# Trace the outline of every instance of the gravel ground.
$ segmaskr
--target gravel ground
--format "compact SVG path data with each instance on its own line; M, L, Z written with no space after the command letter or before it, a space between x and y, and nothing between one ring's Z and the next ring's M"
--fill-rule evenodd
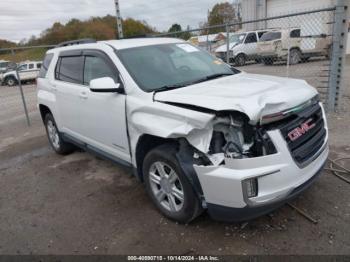
M350 186L325 170L312 187L293 202L297 206L318 220L318 224L313 224L287 205L269 215L257 219L246 224L228 224L213 221L205 214L189 225L179 225L168 220L158 213L148 198L142 185L131 175L130 171L87 153L79 152L64 157L56 155L49 147L41 121L35 105L35 86L26 86L25 91L28 101L32 126L27 128L22 112L18 89L4 87L0 88L0 254L204 254L341 254L350 254ZM328 115L330 132L331 157L350 155L350 137L348 129L350 121L350 110L349 87L348 84L341 112ZM250 72L262 73L277 72L278 66L247 65L244 70ZM316 67L324 61L316 61L309 64Z

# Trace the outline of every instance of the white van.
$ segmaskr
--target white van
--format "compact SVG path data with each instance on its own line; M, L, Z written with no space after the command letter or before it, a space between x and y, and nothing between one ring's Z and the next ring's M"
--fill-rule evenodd
M266 30L260 30L256 31L246 32L233 34L230 38L229 50L229 62L234 64L238 66L242 66L245 65L246 61L253 60L257 62L260 61L258 53L257 44L259 42L262 35L268 31ZM217 57L221 58L222 60L226 61L227 57L227 43L217 48L215 52Z

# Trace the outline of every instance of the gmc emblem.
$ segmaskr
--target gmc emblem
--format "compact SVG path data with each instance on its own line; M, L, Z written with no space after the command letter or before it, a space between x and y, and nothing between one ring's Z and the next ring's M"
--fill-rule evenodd
M311 124L309 123L312 122L312 119L310 118L299 127L298 127L294 129L290 132L289 131L288 136L291 141L295 141L296 140L303 135L313 128L315 127L315 123Z

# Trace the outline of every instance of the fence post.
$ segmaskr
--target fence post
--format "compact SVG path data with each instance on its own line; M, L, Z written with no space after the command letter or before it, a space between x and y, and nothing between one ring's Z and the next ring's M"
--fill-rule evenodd
M226 26L226 46L227 50L226 55L226 60L227 64L229 64L230 56L229 52L230 46L229 30L229 27L227 23Z
M27 107L23 90L20 77L18 70L18 66L16 64L15 72L16 70L16 75L20 92L23 105L26 118L27 124L29 127L30 125L30 121L28 112ZM11 52L14 56L14 50L11 50Z
M342 72L345 62L346 51L347 29L347 11L346 0L337 0L336 4L336 8L334 16L333 37L332 50L330 70L329 86L328 91L328 95L327 108L329 112L333 112L337 110L340 102L342 85Z

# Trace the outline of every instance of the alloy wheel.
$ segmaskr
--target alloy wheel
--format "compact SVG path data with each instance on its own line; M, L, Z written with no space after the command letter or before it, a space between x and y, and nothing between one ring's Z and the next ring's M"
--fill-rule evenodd
M50 120L47 122L47 126L48 136L50 140L50 141L55 149L58 150L60 146L60 140L57 129L54 123Z
M173 168L163 162L157 161L151 165L149 172L149 181L151 186L152 192L155 198L162 207L171 212L177 212L183 208L184 202L184 194L183 187L179 178L177 174Z

